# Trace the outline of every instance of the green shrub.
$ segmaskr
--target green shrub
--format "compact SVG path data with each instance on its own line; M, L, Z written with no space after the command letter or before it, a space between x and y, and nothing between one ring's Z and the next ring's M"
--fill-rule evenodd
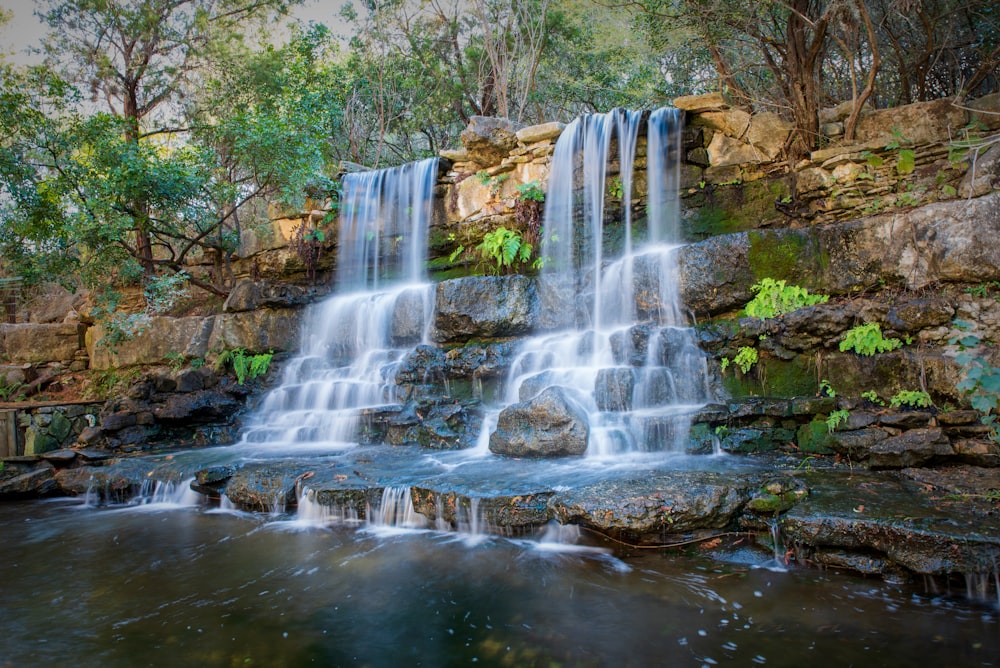
M748 316L759 318L771 318L808 306L829 301L829 295L810 295L807 289L796 286L787 286L785 280L776 280L769 278L764 278L758 283L750 287L755 296L746 306L745 311Z
M924 391L901 390L890 399L890 406L895 408L904 407L913 407L926 408L932 406L932 402L928 393Z
M267 373L273 357L273 352L262 354L249 355L244 348L236 348L222 351L216 361L215 370L220 373L230 364L236 376L238 385L243 385L247 379L254 379Z
M859 354L868 356L897 349L903 345L901 340L894 338L884 339L879 323L865 323L865 324L857 326L846 332L844 337L839 346L840 351L844 352L851 350Z

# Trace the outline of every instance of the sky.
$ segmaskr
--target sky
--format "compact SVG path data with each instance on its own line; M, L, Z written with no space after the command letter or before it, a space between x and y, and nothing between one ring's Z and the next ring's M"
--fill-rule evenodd
M40 63L40 56L28 54L31 47L37 46L45 32L45 27L34 14L35 9L44 4L33 0L0 0L0 8L13 13L12 19L6 24L0 27L0 50L8 60L20 64ZM302 5L293 9L292 16L300 20L323 22L337 32L342 32L345 27L339 16L340 7L348 0L306 0Z

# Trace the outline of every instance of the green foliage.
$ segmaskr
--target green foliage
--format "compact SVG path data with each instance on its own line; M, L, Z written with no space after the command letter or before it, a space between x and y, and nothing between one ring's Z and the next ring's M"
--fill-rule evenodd
M748 316L759 318L770 318L799 309L803 307L828 302L829 295L812 295L805 289L798 286L787 286L785 280L776 280L769 278L765 278L750 287L755 296L747 305L745 311Z
M1000 437L997 430L997 420L1000 415L1000 368L994 366L975 351L984 343L979 336L969 333L954 337L949 341L961 349L955 360L963 367L963 377L956 387L967 395L973 408L983 413L983 423L992 426L991 436L995 441L1000 442ZM966 333L972 326L964 321L955 321L955 326Z
M727 357L723 357L720 361L720 368L722 373L725 373L732 361Z
M17 381L9 382L4 377L0 377L0 401L20 401L25 398L23 392L25 388L25 384Z
M890 406L896 408L903 407L926 408L932 406L932 402L929 394L924 391L902 390L894 395L890 400Z
M516 188L520 199L533 201L541 203L545 201L545 193L537 179L526 183L517 185Z
M174 371L181 369L185 365L186 358L184 354L174 351L170 351L164 355L164 358Z
M836 397L837 395L835 391L829 381L825 379L820 381L819 394L822 396L826 396L832 398Z
M523 240L522 235L515 230L509 230L502 226L484 235L483 240L478 248L483 259L492 262L490 269L494 275L500 275L506 273L514 273L517 268L525 264L530 260L533 249L532 245Z
M216 372L223 372L227 365L231 366L236 376L238 385L243 385L247 379L252 380L267 373L273 357L273 352L250 355L244 348L224 349L219 355L216 361L215 368Z
M994 291L1000 291L1000 281L990 281L974 286L965 288L964 292L978 298L984 298L992 294L995 294ZM997 294L997 298L1000 299L1000 294Z
M743 374L747 374L752 367L759 361L759 356L758 352L755 348L748 346L743 346L738 349L737 353L734 357L733 361L740 369Z
M884 339L879 323L866 323L857 326L846 332L839 346L840 351L845 352L851 350L861 355L870 356L880 353L895 350L904 344L897 338Z
M832 411L825 421L828 428L828 432L831 433L841 424L846 423L850 416L850 411L845 409L841 409Z
M873 404L880 406L885 406L885 403L874 390L869 390L861 393L861 397L867 400Z
M618 200L622 199L624 195L624 190L623 183L620 177L616 176L608 181L608 192L611 197Z

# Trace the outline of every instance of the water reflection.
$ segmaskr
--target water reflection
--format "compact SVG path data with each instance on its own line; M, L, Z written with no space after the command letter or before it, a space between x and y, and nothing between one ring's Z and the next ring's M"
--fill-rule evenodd
M197 508L93 510L62 503L0 505L6 579L0 591L0 656L13 666L91 665L328 666L551 666L851 665L908 666L926 663L953 666L994 666L1000 650L996 611L964 603L959 597L927 596L904 587L810 571L775 572L655 550L611 555L606 546L571 552L530 540L493 538L468 544L436 531L375 534L335 524L280 531L283 519L206 512Z

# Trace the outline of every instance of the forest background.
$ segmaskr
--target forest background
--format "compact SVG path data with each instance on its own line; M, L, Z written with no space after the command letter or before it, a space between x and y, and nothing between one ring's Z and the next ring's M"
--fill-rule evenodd
M956 104L1000 90L1000 8L994 0L368 0L331 9L328 20L303 22L301 4L288 0L50 0L33 6L46 34L33 45L29 63L9 52L0 62L0 273L26 287L54 282L92 293L92 316L126 336L154 314L167 312L193 292L224 299L235 283L228 264L244 230L267 221L267 203L301 204L304 197L337 202L337 173L345 162L383 168L452 149L473 116L500 116L523 124L569 120L581 113L662 106L676 96L722 90L732 104L754 111L776 111L795 125L786 149L790 163L821 145L820 108L848 104L845 138L850 140L861 112L950 96ZM213 271L195 277L185 270L194 256L212 259ZM123 294L141 289L142 308L123 308ZM0 13L4 24L27 8Z

